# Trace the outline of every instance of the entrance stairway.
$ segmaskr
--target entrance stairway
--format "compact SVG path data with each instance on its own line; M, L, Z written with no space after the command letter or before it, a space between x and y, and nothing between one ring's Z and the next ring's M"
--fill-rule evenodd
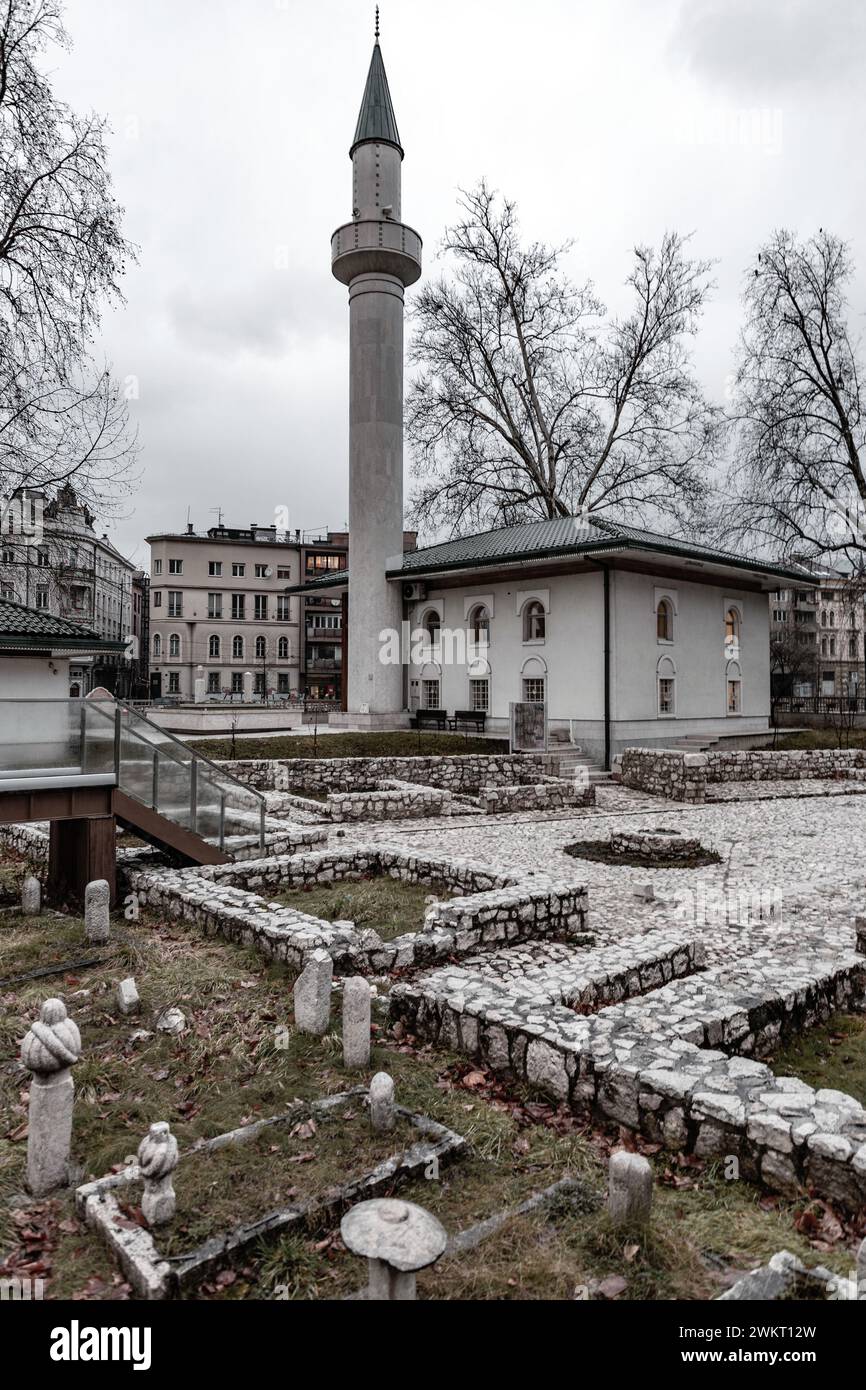
M558 758L560 779L570 780L574 777L575 769L581 767L587 768L590 784L605 784L611 780L611 773L583 753L580 747L571 743L567 729L555 729L550 731L549 751Z

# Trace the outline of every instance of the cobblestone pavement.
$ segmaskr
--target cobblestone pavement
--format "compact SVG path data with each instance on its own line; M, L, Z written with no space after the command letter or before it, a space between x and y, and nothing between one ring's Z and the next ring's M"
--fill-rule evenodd
M346 839L361 845L386 840L443 855L463 855L500 873L548 873L562 881L588 884L590 892L589 926L602 944L669 926L695 928L707 945L710 961L724 960L749 951L749 922L770 916L783 944L790 948L799 937L817 931L827 943L850 949L854 940L853 917L866 911L866 804L860 794L840 792L836 783L824 783L825 795L766 797L766 782L756 797L747 795L756 788L741 786L742 800L695 806L675 805L617 786L599 788L597 808L542 816L519 815L462 821L452 818L384 826L360 825L345 830ZM566 855L563 847L579 839L606 839L612 831L659 827L695 837L722 857L720 864L699 868L615 867ZM648 903L635 894L650 883L656 898Z

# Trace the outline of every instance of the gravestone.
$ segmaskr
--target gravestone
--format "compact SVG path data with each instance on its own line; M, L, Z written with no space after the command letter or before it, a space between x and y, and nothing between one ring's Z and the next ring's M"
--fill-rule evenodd
M23 915L28 916L40 915L42 893L41 884L38 878L29 875L24 878L21 891L21 910Z
M369 1098L372 1128L377 1132L386 1132L393 1129L395 1121L394 1083L392 1077L386 1073L380 1071L372 1079L369 1090Z
M611 1220L615 1226L646 1226L650 1221L653 1187L653 1177L651 1165L647 1159L639 1155L624 1151L619 1151L611 1155L609 1165L608 1210Z
M371 991L367 980L360 976L347 978L344 985L342 1022L343 1042L343 1063L346 1068L366 1068L370 1061L371 1037Z
M318 949L310 953L293 989L295 1025L298 1032L321 1036L327 1031L330 1019L331 992L333 975L333 960L326 950Z
M85 933L88 941L95 943L105 943L110 937L110 888L107 880L94 880L87 884L85 891L84 907L85 911Z
M174 1218L176 1207L176 1195L173 1187L172 1176L178 1162L178 1145L166 1121L151 1124L148 1135L142 1140L138 1150L138 1162L144 1182L142 1201L142 1213L150 1226L165 1225Z
M68 1017L65 1005L61 999L53 998L42 1002L39 1019L33 1023L21 1046L21 1062L33 1074L30 1086L27 1160L27 1185L32 1195L39 1197L67 1183L71 1140L74 1087L71 1068L79 1059L81 1048L80 1033L75 1023Z
M139 1011L141 1002L135 980L132 976L119 982L116 988L116 1001L119 1012L125 1016L133 1014Z
M439 1221L430 1213L415 1204L390 1198L377 1198L357 1204L342 1218L341 1237L349 1251L368 1259L368 1285L363 1296L368 1300L411 1301L416 1299L416 1273L436 1262L447 1247L447 1234Z

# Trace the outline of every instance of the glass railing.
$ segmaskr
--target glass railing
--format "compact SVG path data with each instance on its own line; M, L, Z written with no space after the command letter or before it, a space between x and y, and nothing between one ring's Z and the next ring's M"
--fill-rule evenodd
M109 700L16 700L0 698L0 786L19 782L99 780L116 784L121 791L176 823L223 847L230 837L253 837L264 847L265 814L263 797L133 710Z

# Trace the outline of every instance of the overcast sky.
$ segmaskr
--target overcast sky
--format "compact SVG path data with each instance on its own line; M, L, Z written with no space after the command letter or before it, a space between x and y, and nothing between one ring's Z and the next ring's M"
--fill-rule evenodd
M143 481L126 517L109 528L119 547L145 564L150 532L213 525L220 506L227 524L270 523L276 506L287 506L292 527L343 526L347 510L347 291L330 277L330 233L351 216L350 146L372 47L374 5L362 0L68 0L67 20L74 51L51 58L57 92L80 109L94 107L112 122L111 166L128 236L140 247L140 264L126 276L127 306L106 316L101 347L120 377L137 377ZM783 224L805 235L823 225L850 239L860 269L853 299L858 317L866 306L866 181L863 174L866 5L851 0L383 0L382 48L403 145L403 217L423 235L428 271L461 187L483 175L518 201L526 234L551 241L576 239L569 268L576 278L592 277L608 306L619 307L634 242L657 242L667 227L694 234L694 254L718 259L716 291L695 352L707 391L723 400L736 339L743 272L770 229Z

